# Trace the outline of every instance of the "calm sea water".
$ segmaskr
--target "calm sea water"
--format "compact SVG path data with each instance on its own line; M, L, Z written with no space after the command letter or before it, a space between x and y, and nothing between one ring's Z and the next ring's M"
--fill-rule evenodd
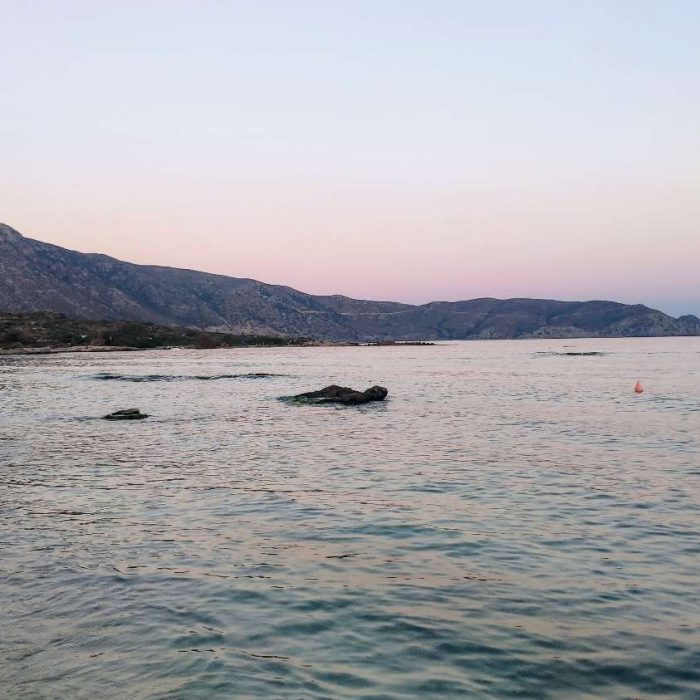
M464 342L427 347L268 349L0 358L0 698L450 698L700 698L700 338L560 341ZM387 402L360 407L294 406L277 397L331 384L389 387ZM132 406L153 415L143 422L110 423L98 416ZM639 397L631 391L638 377L648 389ZM590 351L605 353L594 357L557 354Z

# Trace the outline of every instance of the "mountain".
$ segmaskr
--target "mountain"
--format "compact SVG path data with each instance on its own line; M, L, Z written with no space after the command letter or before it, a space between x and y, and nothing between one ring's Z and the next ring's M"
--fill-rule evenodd
M700 320L694 316L675 318L642 305L628 305L607 301L570 302L528 299L480 299L456 302L434 302L423 305L357 300L342 296L312 296L288 287L184 269L131 264L103 255L77 252L24 237L10 226L0 223L0 310L11 312L52 311L76 318L102 320L128 320L243 334L249 333L311 337L330 340L486 339L540 337L596 337L700 335Z

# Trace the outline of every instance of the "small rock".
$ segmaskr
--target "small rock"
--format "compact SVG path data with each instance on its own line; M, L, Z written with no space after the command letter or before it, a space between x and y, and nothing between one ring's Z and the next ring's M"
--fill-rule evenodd
M104 419L109 420L136 420L148 418L148 414L141 413L139 409L123 409L107 415L103 416Z

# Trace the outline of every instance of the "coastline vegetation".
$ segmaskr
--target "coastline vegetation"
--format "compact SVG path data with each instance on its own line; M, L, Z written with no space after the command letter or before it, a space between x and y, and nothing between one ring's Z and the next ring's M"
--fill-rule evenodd
M205 349L263 346L281 346L314 344L310 338L292 338L261 334L249 335L207 331L191 328L162 326L147 322L72 319L62 314L46 312L16 313L0 312L0 350L12 351L71 348L89 350L95 348L107 349L112 348L149 349L171 347Z

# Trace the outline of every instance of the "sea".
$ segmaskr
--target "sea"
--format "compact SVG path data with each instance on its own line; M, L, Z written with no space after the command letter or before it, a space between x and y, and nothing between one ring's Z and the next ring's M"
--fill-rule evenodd
M0 357L0 699L183 698L700 698L700 338L444 342L429 346L264 348ZM390 391L386 401L359 406L302 405L280 398L331 384L363 389L379 383ZM141 421L106 422L103 414L135 407L151 416ZM637 379L646 391L634 394Z

